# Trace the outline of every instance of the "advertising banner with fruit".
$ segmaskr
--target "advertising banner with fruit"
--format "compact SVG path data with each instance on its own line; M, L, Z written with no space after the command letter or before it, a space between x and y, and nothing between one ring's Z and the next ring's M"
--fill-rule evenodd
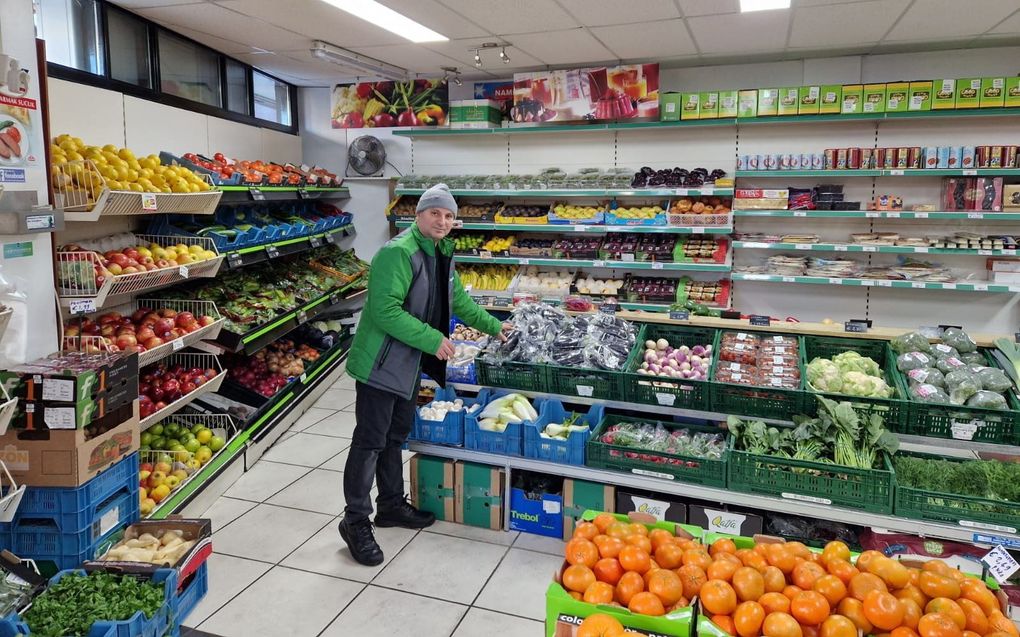
M617 120L635 118L658 119L659 95L659 64L644 64L547 71L514 74L513 105L510 115L514 123L531 123Z
M333 89L331 102L331 124L333 128L378 128L428 126L442 126L447 123L449 108L448 82L444 79L419 79L403 82L386 81L336 85Z

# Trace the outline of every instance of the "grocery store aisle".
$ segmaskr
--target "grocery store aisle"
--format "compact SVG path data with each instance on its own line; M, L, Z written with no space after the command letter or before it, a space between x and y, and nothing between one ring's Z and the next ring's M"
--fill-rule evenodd
M282 634L292 637L338 637L356 631L360 636L415 634L424 637L488 637L497 631L506 637L534 637L542 633L545 588L562 561L562 541L440 522L421 532L402 529L376 529L387 561L372 569L354 563L336 530L344 504L341 486L342 474L354 426L353 380L345 376L324 394L278 443L206 512L214 527L209 593L184 624L223 637ZM409 481L409 453L405 453L405 482Z

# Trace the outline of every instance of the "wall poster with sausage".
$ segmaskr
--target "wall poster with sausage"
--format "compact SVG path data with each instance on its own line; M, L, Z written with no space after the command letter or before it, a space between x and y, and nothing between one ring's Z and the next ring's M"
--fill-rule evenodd
M331 99L331 123L333 128L379 128L446 125L449 111L449 97L447 79L440 78L399 81L364 82L353 84L339 84L334 86Z

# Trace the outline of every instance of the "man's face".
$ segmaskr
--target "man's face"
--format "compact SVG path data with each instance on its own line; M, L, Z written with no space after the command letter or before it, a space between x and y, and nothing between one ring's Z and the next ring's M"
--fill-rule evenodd
M452 211L441 208L429 208L417 214L416 221L419 230L424 236L438 242L449 234L453 227L455 219L455 215Z

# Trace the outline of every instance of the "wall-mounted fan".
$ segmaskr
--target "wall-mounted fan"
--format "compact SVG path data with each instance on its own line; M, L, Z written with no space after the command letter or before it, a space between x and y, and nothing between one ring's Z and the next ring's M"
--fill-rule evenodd
M386 161L386 151L382 142L374 136L365 135L355 139L348 145L348 169L352 169L359 175L368 177L382 175Z

